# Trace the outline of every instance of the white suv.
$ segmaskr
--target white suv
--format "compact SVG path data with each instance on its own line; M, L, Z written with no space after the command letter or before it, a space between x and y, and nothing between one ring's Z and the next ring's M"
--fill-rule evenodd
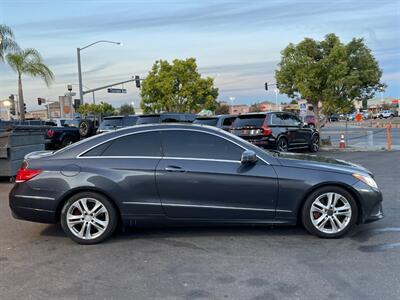
M394 112L391 110L385 110L378 112L377 117L378 118L382 119L383 118L387 119L388 118L393 118L394 116Z

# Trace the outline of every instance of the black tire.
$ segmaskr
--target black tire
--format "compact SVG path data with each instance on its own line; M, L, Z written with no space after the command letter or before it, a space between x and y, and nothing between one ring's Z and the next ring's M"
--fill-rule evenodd
M70 137L66 137L62 140L61 147L62 148L63 148L67 146L72 144L73 142L73 141Z
M109 199L100 194L93 192L82 192L77 194L76 194L67 200L62 209L61 214L61 225L66 235L70 238L77 243L85 245L97 244L105 240L111 236L115 231L117 227L119 218L116 210L112 204ZM74 233L70 228L67 223L67 213L71 206L79 200L85 198L94 199L101 203L105 208L108 214L108 224L105 228L104 232L99 236L95 238L91 239L87 239L81 238Z
M309 146L309 151L315 153L319 151L320 141L319 135L317 134L313 134L315 135L312 135Z
M92 120L81 120L79 124L79 132L80 136L84 138L92 136L94 133L94 124Z
M334 186L326 186L318 189L308 196L302 208L301 215L301 219L304 226L308 232L321 238L339 238L345 235L353 228L356 223L358 216L358 209L357 204L351 194L344 189L340 187ZM314 201L320 196L326 193L335 193L339 194L345 198L350 205L351 209L351 216L347 224L344 228L339 231L335 233L328 233L321 231L314 226L311 219L311 208Z
M277 150L281 152L287 152L289 147L287 139L284 137L280 137L277 142Z

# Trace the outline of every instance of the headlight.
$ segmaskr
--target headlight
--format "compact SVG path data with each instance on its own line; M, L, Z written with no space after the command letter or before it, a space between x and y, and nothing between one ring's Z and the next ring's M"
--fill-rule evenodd
M371 176L367 175L362 175L358 173L354 173L353 176L359 180L376 189L378 188L378 187L375 181Z

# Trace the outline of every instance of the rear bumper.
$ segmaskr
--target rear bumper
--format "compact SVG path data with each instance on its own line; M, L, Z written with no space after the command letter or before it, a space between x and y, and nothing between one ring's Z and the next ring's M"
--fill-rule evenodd
M57 223L57 211L56 213L57 202L55 198L48 196L37 195L37 191L31 189L25 184L16 184L10 192L9 197L9 206L11 210L12 214L14 218L19 219L35 222L46 223Z

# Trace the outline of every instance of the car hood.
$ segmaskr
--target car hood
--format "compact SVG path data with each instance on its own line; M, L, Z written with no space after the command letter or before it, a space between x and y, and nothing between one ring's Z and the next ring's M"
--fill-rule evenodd
M301 168L312 169L327 171L342 173L351 174L357 172L367 173L372 176L371 172L362 166L354 163L338 159L329 158L321 156L293 153L284 153L280 152L277 156L280 163L284 166Z

